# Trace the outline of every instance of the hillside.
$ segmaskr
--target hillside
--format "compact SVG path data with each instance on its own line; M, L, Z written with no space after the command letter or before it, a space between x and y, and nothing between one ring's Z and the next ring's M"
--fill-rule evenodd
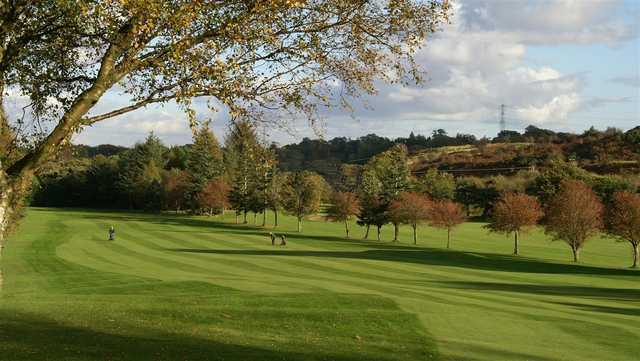
M577 159L570 153L566 155L568 146L546 143L526 143L494 143L478 145L451 146L421 150L410 154L409 164L414 174L421 174L431 167L450 172L455 175L468 175L483 176L501 174L511 174L524 169L543 169L548 161L556 159L568 159L575 160L581 168L596 173L603 174L640 173L640 157L630 152L618 159L614 155L597 159Z
M602 131L591 128L581 134L559 133L529 125L523 133L508 131L502 132L492 139L476 139L473 135L458 134L450 137L444 130L434 131L430 137L412 134L407 138L398 138L392 140L374 135L353 139L337 138L327 141L319 139L314 140L306 139L299 143L278 148L279 167L284 170L313 170L323 175L331 182L340 172L344 164L356 166L365 164L371 157L388 149L395 144L405 144L410 154L410 165L414 173L419 174L429 168L436 168L449 171L458 175L485 175L508 174L518 170L534 167L544 167L548 162L556 160L572 160L585 170L602 174L640 173L640 126L624 132L613 128Z

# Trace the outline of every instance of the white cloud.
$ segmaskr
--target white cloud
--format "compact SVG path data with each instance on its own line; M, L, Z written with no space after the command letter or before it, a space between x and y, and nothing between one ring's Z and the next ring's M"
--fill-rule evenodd
M461 132L482 135L495 135L500 104L507 104L508 125L514 129L530 123L559 127L565 127L572 112L608 103L628 101L628 98L611 96L587 97L583 95L589 73L567 73L549 64L533 64L527 60L527 49L537 46L556 46L560 55L564 45L603 45L614 47L637 37L638 27L622 11L622 1L568 0L515 1L509 0L461 0L456 2L451 24L427 41L424 48L416 55L416 59L427 72L427 83L422 87L406 87L380 84L378 95L367 99L369 106L355 104L356 122L341 110L327 110L327 136L357 136L373 132L388 136L404 136L410 131L428 133L432 130L449 126ZM150 107L117 119L109 120L80 135L76 140L93 144L107 141L118 144L130 144L143 138L149 131L154 131L170 144L190 142L190 134L186 118L174 104L163 107ZM225 129L226 115L223 111L215 114L214 126L220 139ZM98 104L98 110L107 110L124 100L116 96ZM634 86L639 84L637 76L612 78L612 82ZM273 131L275 141L285 142L297 140L282 132ZM298 137L313 136L313 132L300 121ZM199 101L195 104L201 106L204 115L206 111L205 103ZM105 140L104 134L109 134L114 138Z
M528 121L533 123L540 124L555 120L566 120L569 114L577 109L580 102L579 96L575 92L570 94L562 94L554 97L549 101L540 105L530 105L516 109L516 113L521 120Z
M456 3L451 24L430 40L416 57L426 70L428 82L423 88L411 87L382 86L379 95L369 102L374 105L374 110L357 109L355 116L370 124L376 119L386 119L390 122L410 121L414 124L453 121L497 124L499 106L504 103L509 105L508 117L512 127L521 126L529 123L554 125L566 122L570 114L586 105L582 93L586 85L587 73L566 74L550 65L532 65L526 61L527 48L535 45L580 44L599 44L615 45L636 35L633 25L619 21L620 1L541 1L537 2L488 0L484 1L460 1Z
M613 45L632 38L637 35L637 28L634 24L621 21L622 2L611 0L549 0L531 1L493 0L472 0L463 2L459 17L463 19L463 26L469 31L475 32L498 31L504 35L509 36L524 44L585 44L602 43Z

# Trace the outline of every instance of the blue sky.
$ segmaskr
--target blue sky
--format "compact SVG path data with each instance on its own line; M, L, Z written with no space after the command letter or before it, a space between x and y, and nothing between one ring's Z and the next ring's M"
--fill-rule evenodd
M520 130L529 124L561 131L581 132L591 126L598 128L617 127L625 130L640 124L640 1L594 0L459 0L455 3L452 23L425 43L417 58L422 67L429 74L427 83L420 87L405 87L381 85L377 95L365 98L365 104L356 104L353 116L341 110L333 110L324 114L323 135L328 138L336 136L356 137L370 133L391 137L405 136L412 131L425 134L442 127L451 134L470 133L480 136L494 136L499 128L498 121L499 105L507 104L507 124L509 129ZM152 130L168 144L182 144L190 142L191 134L184 114L173 104L143 109L89 128L75 138L74 143L96 144L105 143L129 145L144 138ZM298 141L305 136L315 137L314 132L303 119L285 131L271 128L263 130L271 140L284 144ZM213 114L202 104L198 109L200 118L211 118L218 137L222 139L228 125L228 118L224 110ZM126 99L114 93L102 101L102 105L125 104Z

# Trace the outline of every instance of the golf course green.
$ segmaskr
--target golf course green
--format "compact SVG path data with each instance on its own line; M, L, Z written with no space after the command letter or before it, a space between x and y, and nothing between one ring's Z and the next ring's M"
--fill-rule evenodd
M0 360L330 360L334 361L379 360L515 361L519 360L626 361L640 360L640 271L629 269L631 254L629 245L606 238L593 239L583 248L581 264L572 264L569 246L551 240L538 230L525 235L521 243L521 257L511 256L512 238L486 232L482 223L467 222L454 231L451 250L446 250L446 231L420 226L418 246L413 246L410 227L402 227L399 244L391 242L392 227L385 227L382 241L360 239L364 230L353 225L351 241L344 238L344 224L306 220L302 233L296 233L295 218L282 216L276 232L287 234L287 247L272 246L268 234L273 228L236 224L230 211L226 218L78 210L30 208L18 231L9 238L1 260L4 282L0 297ZM107 241L107 230L112 224L116 230L116 241Z

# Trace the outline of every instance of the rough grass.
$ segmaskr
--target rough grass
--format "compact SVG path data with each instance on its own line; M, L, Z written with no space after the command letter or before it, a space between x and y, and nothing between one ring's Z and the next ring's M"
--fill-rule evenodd
M551 242L538 232L530 233L521 244L522 257L511 257L511 240L499 235L488 235L480 223L466 223L454 235L453 250L444 249L445 233L422 226L418 246L409 245L410 229L402 229L400 243L343 239L342 223L305 222L303 234L295 234L295 220L284 216L279 231L289 234L287 248L272 247L263 228L231 224L233 216L227 219L89 211L31 209L19 232L11 238L2 259L5 281L0 307L0 360L484 360L639 360L640 354L640 272L625 268L631 261L629 246L606 239L595 239L583 250L581 265L571 264L569 247ZM117 241L106 241L108 225L116 225ZM382 236L391 239L390 226ZM355 225L352 234L362 234Z

